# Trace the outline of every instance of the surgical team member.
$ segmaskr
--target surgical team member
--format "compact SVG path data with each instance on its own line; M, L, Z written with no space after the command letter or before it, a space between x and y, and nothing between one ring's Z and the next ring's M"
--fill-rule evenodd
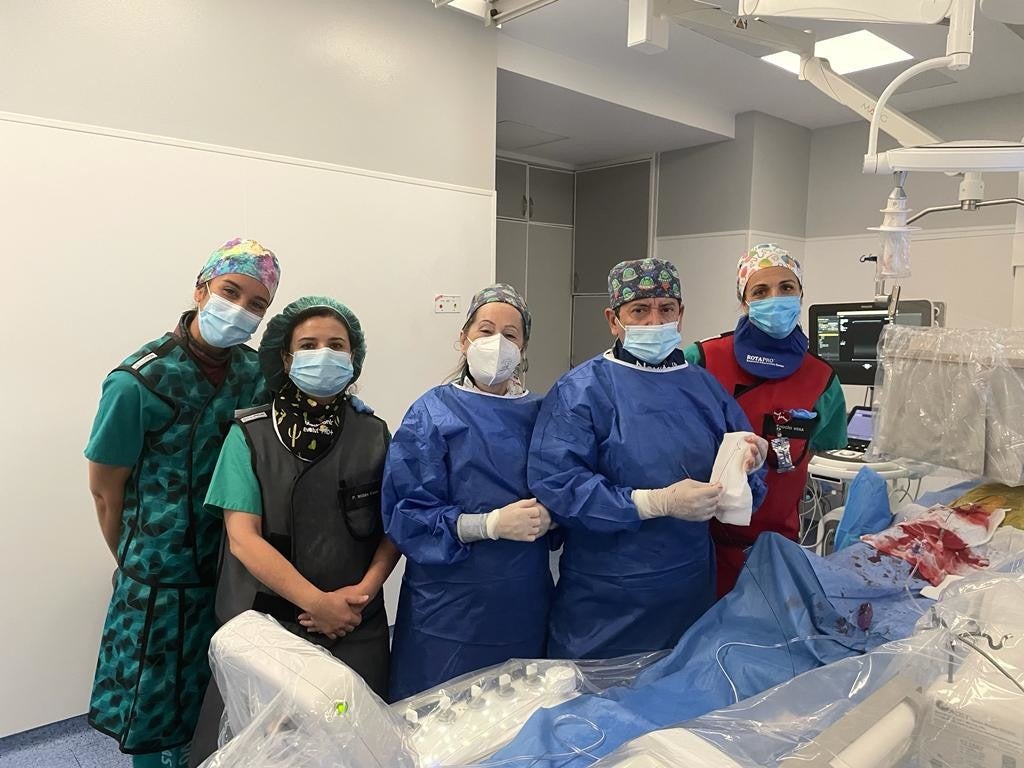
M738 401L756 432L769 441L767 496L749 526L741 527L712 521L712 533L716 546L719 597L733 589L745 559L745 551L763 531L776 532L796 541L799 534L799 505L807 479L808 467L813 452L846 447L846 404L841 386L831 366L808 351L808 338L798 325L803 294L801 265L787 251L772 243L757 245L739 260L736 290L743 309L735 331L687 347L684 351L688 360L707 369Z
M255 351L245 346L268 308L279 283L280 269L275 255L253 240L233 240L213 252L197 277L193 296L198 308L182 315L173 331L143 346L107 376L85 455L89 462L89 482L104 539L119 564L104 627L89 711L90 725L117 740L121 751L133 755L133 765L146 768L185 765L201 701L210 676L206 651L215 626L213 602L221 524L202 512L202 504L229 421L236 409L251 407L260 397L263 384Z
M260 363L274 397L270 403L238 413L220 455L206 498L206 509L216 518L223 516L227 536L216 597L216 618L222 623L249 609L271 614L286 628L321 646L354 670L380 695L385 695L388 674L389 638L382 586L398 561L398 552L384 534L381 518L381 480L390 436L386 424L376 416L356 411L345 392L360 376L366 356L365 337L357 317L347 306L332 298L312 295L293 302L269 322L260 347ZM193 751L212 751L222 708L215 685L211 684Z
M526 479L527 450L541 400L525 391L518 375L532 326L526 303L512 287L498 283L474 296L460 339L463 358L454 380L427 392L411 406L396 434L389 453L384 488L384 515L387 532L407 558L395 628L390 687L391 700L399 700L464 673L515 658L536 658L544 656L549 603L552 589L546 534L551 521L547 509L529 494Z
M564 375L546 396L534 431L528 467L529 487L565 533L549 628L548 655L553 658L606 658L672 647L688 627L714 602L714 554L707 521L716 511L722 487L707 482L724 433L751 429L740 407L705 370L687 363L678 347L682 314L680 279L673 264L655 259L622 262L611 270L608 280L611 309L604 311L615 346ZM763 441L751 436L746 464L755 507L763 496Z

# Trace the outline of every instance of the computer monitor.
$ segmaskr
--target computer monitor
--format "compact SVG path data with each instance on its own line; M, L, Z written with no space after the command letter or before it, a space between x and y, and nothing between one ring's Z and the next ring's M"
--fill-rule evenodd
M882 329L889 322L887 308L870 302L852 302L846 303L812 305L809 309L809 349L833 366L841 384L872 386L875 381L878 342ZM927 300L909 300L899 302L895 322L899 324L921 327L933 325L934 316L933 303Z

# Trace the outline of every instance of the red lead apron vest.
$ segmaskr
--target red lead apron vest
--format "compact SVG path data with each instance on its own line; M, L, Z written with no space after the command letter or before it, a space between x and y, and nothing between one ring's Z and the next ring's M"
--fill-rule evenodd
M751 525L743 527L723 524L716 520L710 522L716 550L719 597L726 594L735 584L744 561L744 550L753 544L759 534L766 531L776 532L796 541L799 533L799 505L806 482L811 453L810 439L818 420L790 419L787 411L799 409L813 411L818 400L830 384L834 373L828 363L807 352L798 371L785 378L773 380L756 377L741 368L735 358L732 332L717 338L699 342L706 368L740 404L755 431L769 441L778 436L788 437L794 471L778 472L778 459L770 447L768 456L767 495L753 517Z

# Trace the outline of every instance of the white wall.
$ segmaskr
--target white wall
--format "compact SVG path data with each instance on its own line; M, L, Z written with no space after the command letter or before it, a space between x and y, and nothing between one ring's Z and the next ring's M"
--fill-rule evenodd
M336 167L309 166L0 121L0 206L8 217L3 234L5 251L19 255L5 265L13 285L27 286L4 301L3 348L15 351L22 376L4 378L7 402L21 404L8 413L4 434L19 436L0 447L0 470L8 515L0 550L0 583L5 584L1 609L10 619L0 637L0 735L84 712L114 563L102 543L86 487L83 451L104 375L141 344L166 332L190 301L194 278L209 251L237 232L255 236L278 253L284 274L273 312L298 296L324 292L346 301L359 316L367 334L368 353L360 393L395 430L410 402L442 379L456 357L453 348L463 316L433 314L433 296L439 292L469 296L492 279L493 192L453 189L352 173ZM393 617L398 585L392 580L385 595Z
M496 34L475 18L438 10L425 0L166 0L154 3L114 0L0 0L0 111L16 112L288 155L485 188L493 188Z
M947 302L946 327L969 328L1007 327L1011 324L1013 227L1003 227L947 229L919 233L912 239L911 258L913 275L900 281L903 298L940 300ZM859 255L879 251L878 238L871 233L831 238L811 238L807 240L804 260L806 304L828 302L868 300L873 295L874 264L859 264Z
M784 233L797 237L805 236L811 140L812 132L808 129L766 114L755 113L752 173L751 178L750 229Z
M751 184L754 149L754 112L736 116L735 139L659 154L656 233L660 236L686 235L735 230L750 227Z
M0 608L6 618L0 641L0 736L85 712L113 565L96 526L82 455L103 376L133 349L169 329L190 302L192 280L210 250L234 235L255 237L279 253L284 274L275 310L299 295L326 291L350 303L366 326L369 348L361 395L395 428L410 401L441 379L452 364L460 317L433 315L431 298L438 291L468 296L493 278L494 36L476 21L415 0L303 0L291 3L177 0L141 5L102 0L22 3L0 0L0 111L31 113L39 118L0 114L0 203L5 271L11 290L0 312L0 338L18 375L4 377L0 392L10 405L0 463L6 526L0 545ZM324 162L303 164L282 156L258 159L250 149ZM167 142L148 135L121 137L118 128L175 137ZM241 149L191 148L179 138ZM385 594L393 611L396 593L393 581ZM43 127L53 117L73 124Z

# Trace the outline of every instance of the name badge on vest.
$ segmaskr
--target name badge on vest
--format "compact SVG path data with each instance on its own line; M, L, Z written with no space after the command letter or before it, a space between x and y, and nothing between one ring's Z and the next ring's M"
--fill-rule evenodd
M772 436L783 437L793 440L810 441L818 418L804 418L794 417L790 411L777 410L772 413L765 415L763 427L763 436L770 439Z
M339 487L338 495L345 522L350 534L359 541L368 541L376 538L380 535L383 526L380 509L381 497L381 483L377 482L350 487L344 484Z
M792 411L779 409L764 415L763 436L770 438L770 444L776 456L778 473L786 473L795 470L795 465L793 461L791 440L810 441L817 418L799 418L794 416Z
M343 485L338 491L342 507L346 512L370 506L379 506L381 494L381 483L371 483L349 488Z

